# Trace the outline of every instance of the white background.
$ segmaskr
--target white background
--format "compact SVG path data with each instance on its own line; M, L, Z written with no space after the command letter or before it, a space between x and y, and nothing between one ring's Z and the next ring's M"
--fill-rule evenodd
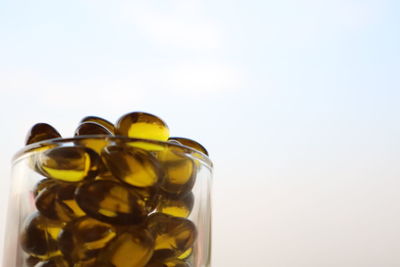
M0 210L5 211L12 155L23 146L26 133L35 122L51 123L66 137L71 136L80 119L88 115L96 115L114 121L127 112L139 110L157 114L169 124L172 135L193 138L206 146L215 165L214 184L213 267L332 267L383 267L400 266L400 120L400 36L399 1L357 0L207 1L104 1L100 0L40 1L5 0L0 2L0 147ZM4 229L5 215L0 217L0 229Z

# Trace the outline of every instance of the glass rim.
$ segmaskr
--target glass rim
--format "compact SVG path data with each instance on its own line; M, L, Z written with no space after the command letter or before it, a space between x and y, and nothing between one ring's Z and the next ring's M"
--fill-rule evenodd
M30 152L32 152L36 149L43 147L47 145L58 145L75 141L89 139L101 139L109 141L113 141L118 140L125 142L143 142L151 144L173 147L177 147L183 149L190 154L198 159L202 161L211 169L213 168L213 163L209 157L202 152L185 145L163 141L153 140L149 139L135 138L130 138L130 137L115 135L117 136L103 135L86 135L84 136L78 136L63 138L54 138L45 140L27 145L15 153L12 159L13 163L17 161L25 155Z

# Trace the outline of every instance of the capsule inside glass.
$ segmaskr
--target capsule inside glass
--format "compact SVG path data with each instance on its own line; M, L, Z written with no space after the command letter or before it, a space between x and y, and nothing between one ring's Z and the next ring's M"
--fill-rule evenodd
M161 266L169 262L184 262L187 266L198 267L210 266L211 234L211 197L212 163L206 155L189 147L173 143L133 138L102 136L98 135L63 139L52 139L29 145L15 155L12 164L12 177L4 249L3 267L30 267L35 262L53 261L61 266L106 266L129 267ZM98 143L95 150L84 145ZM182 200L190 199L190 205L184 206ZM133 253L125 253L128 248Z

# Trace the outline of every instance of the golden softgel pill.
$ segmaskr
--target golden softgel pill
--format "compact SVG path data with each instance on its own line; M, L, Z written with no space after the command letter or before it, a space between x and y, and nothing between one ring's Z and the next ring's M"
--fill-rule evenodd
M107 145L108 141L106 138L101 138L85 137L88 136L95 135L112 136L113 133L111 132L105 127L95 122L89 122L84 122L79 125L75 132L75 136L84 137L81 139L76 139L75 144L89 148L100 154L103 148Z
M47 218L63 222L67 222L73 219L73 218L82 216L85 214L79 207L76 203L74 194L75 186L64 183L55 183L44 188L37 194L35 198L35 202L36 208L40 211L42 215L46 216Z
M132 228L127 231L122 233L109 244L99 255L98 260L99 266L107 266L130 267L145 267L149 261L152 256L153 252L154 244L154 240L152 236L146 229L140 228Z
M194 196L192 192L182 196L166 195L161 196L157 207L157 211L166 214L171 215L177 217L188 217L193 207L194 203Z
M80 186L76 192L76 200L82 210L88 214L88 215L101 221L118 224L136 224L142 222L147 215L146 205L141 196L132 189L128 188L128 187L116 182L108 180L98 180L91 182L87 182Z
M30 130L27 135L26 140L26 145L50 139L56 138L60 138L61 136L60 134L55 128L48 124L44 123L36 123Z
M158 158L163 168L164 174L164 178L161 182L160 186L165 192L175 194L181 194L188 193L192 188L195 182L196 175L197 169L195 162L185 154L174 148L170 148L160 152L159 151Z
M52 234L53 231L58 232L61 230L62 225L58 222L52 221L36 212L29 216L23 226L23 230L20 239L21 245L25 252L37 258L44 260L48 259L60 253L58 250L57 243Z
M89 217L82 217L67 224L61 232L58 238L58 245L64 256L70 262L83 262L97 256L101 249L105 247L116 235L116 229L111 225L94 219Z
M148 218L146 222L147 228L153 235L155 240L154 254L157 258L157 253L160 255L158 258L162 258L162 254L169 258L172 256L178 256L180 255L190 248L191 248L195 241L197 236L197 231L195 225L189 220L182 218L175 217L160 213L152 213Z
M199 143L193 140L188 138L178 137L171 137L167 140L170 142L173 141L177 141L178 143L189 147L201 152L206 155L208 156L208 152L205 148L204 146L203 146Z
M169 136L169 129L166 123L162 120L156 116L148 113L140 112L133 112L125 115L120 118L116 124L116 134L125 136L133 138L138 138L155 140L160 141L167 141Z
M100 164L100 158L97 153L90 149L79 146L70 146L66 147L58 147L47 150L37 156L37 168L45 177L68 182L79 182L86 178L92 177L96 175Z
M79 125L75 131L75 136L92 135L112 135L112 132L111 132L105 127L98 123L87 121L89 122L84 122Z
M161 166L152 154L142 149L132 147L120 146L108 146L103 149L102 155L107 166L114 176L123 182L136 187L147 187L155 185L162 176Z
M101 125L106 128L106 129L113 134L115 133L115 129L114 124L103 118L95 116L88 116L84 118L79 122L82 123L89 122L93 122Z

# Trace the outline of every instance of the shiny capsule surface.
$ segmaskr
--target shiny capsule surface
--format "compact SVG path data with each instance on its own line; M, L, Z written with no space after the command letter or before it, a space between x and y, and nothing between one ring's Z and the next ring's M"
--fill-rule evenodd
M156 184L162 175L161 166L152 154L142 149L122 146L108 146L103 149L102 155L109 169L114 176L123 182L136 187L149 187Z
M48 124L44 123L36 123L30 130L27 135L25 143L27 145L38 142L54 138L60 138L61 136L60 134L55 128Z
M182 196L175 196L165 195L161 196L157 207L157 211L166 214L178 217L183 217L185 218L189 216L194 204L194 196L192 192L189 193Z
M178 137L170 137L167 142L176 141L180 144L187 146L201 152L206 155L208 156L208 152L205 148L204 146L203 146L199 143L193 140L188 138Z
M58 240L58 245L64 256L67 259L71 262L82 262L90 259L96 257L100 249L106 246L116 235L116 229L111 225L94 219L89 217L82 217L73 221L72 221L66 225L60 234Z
M173 256L179 256L191 247L194 243L196 239L197 235L197 231L195 225L189 220L182 218L175 217L160 213L154 213L148 217L146 224L149 231L153 234L155 241L154 255L158 258L162 258L161 255L165 255L167 259ZM157 257L157 252L161 256Z
M83 179L92 177L96 175L100 164L100 158L97 153L90 149L79 146L69 146L67 147L58 147L47 150L39 154L38 158L37 167L43 175L49 178L69 182L78 182L83 180Z
M44 189L54 185L58 182L57 181L53 179L45 178L47 179L43 179L36 183L32 191L34 196L35 197Z
M82 210L86 212L90 216L101 221L119 224L135 224L143 221L147 214L145 203L141 197L132 189L119 183L108 180L98 180L86 183L79 187L76 193L76 200Z
M95 122L84 122L80 124L76 130L74 135L76 136L93 135L112 135L112 131L111 133L108 129L101 125Z
M108 129L101 125L97 123L93 122L84 122L79 125L75 132L75 136L79 136L83 137L89 135L100 135L111 136L112 134ZM78 139L74 142L77 144L91 149L95 151L99 154L101 153L102 149L106 146L108 142L107 139L103 138L84 138L82 139Z
M195 162L190 158L186 155L178 150L172 149L167 149L158 153L158 158L160 161L163 168L164 174L164 178L161 182L160 187L166 192L174 194L181 194L188 193L192 188L195 182L197 168Z
M104 119L96 116L88 116L84 118L80 121L80 123L89 122L93 122L101 125L107 129L107 130L113 134L115 133L115 128L113 124L107 120Z
M43 189L36 195L35 200L35 204L38 210L45 216L50 219L66 222L71 220L76 217L80 217L86 214L80 209L75 200L75 194L76 186L73 184L61 183L57 182L51 184Z
M57 222L52 221L41 215L37 211L29 216L24 224L20 239L21 246L25 252L37 258L43 259L47 259L55 255L59 254L57 245L56 241L53 237L55 233L60 231L62 226Z
M152 255L153 251L154 244L154 240L152 236L146 229L140 228L132 228L125 232L120 234L117 238L113 240L99 256L99 266L106 266L129 267L144 267L149 261Z
M169 136L169 129L166 123L162 120L156 116L148 113L140 112L133 112L125 115L120 118L116 124L116 133L119 135L125 136L133 138L138 138L155 140L162 141L167 141Z
M79 206L76 201L75 196L75 192L77 189L77 185L73 184L62 184L64 185L60 185L57 194L57 202L66 210L71 214L71 217L77 218L85 215L85 213Z

